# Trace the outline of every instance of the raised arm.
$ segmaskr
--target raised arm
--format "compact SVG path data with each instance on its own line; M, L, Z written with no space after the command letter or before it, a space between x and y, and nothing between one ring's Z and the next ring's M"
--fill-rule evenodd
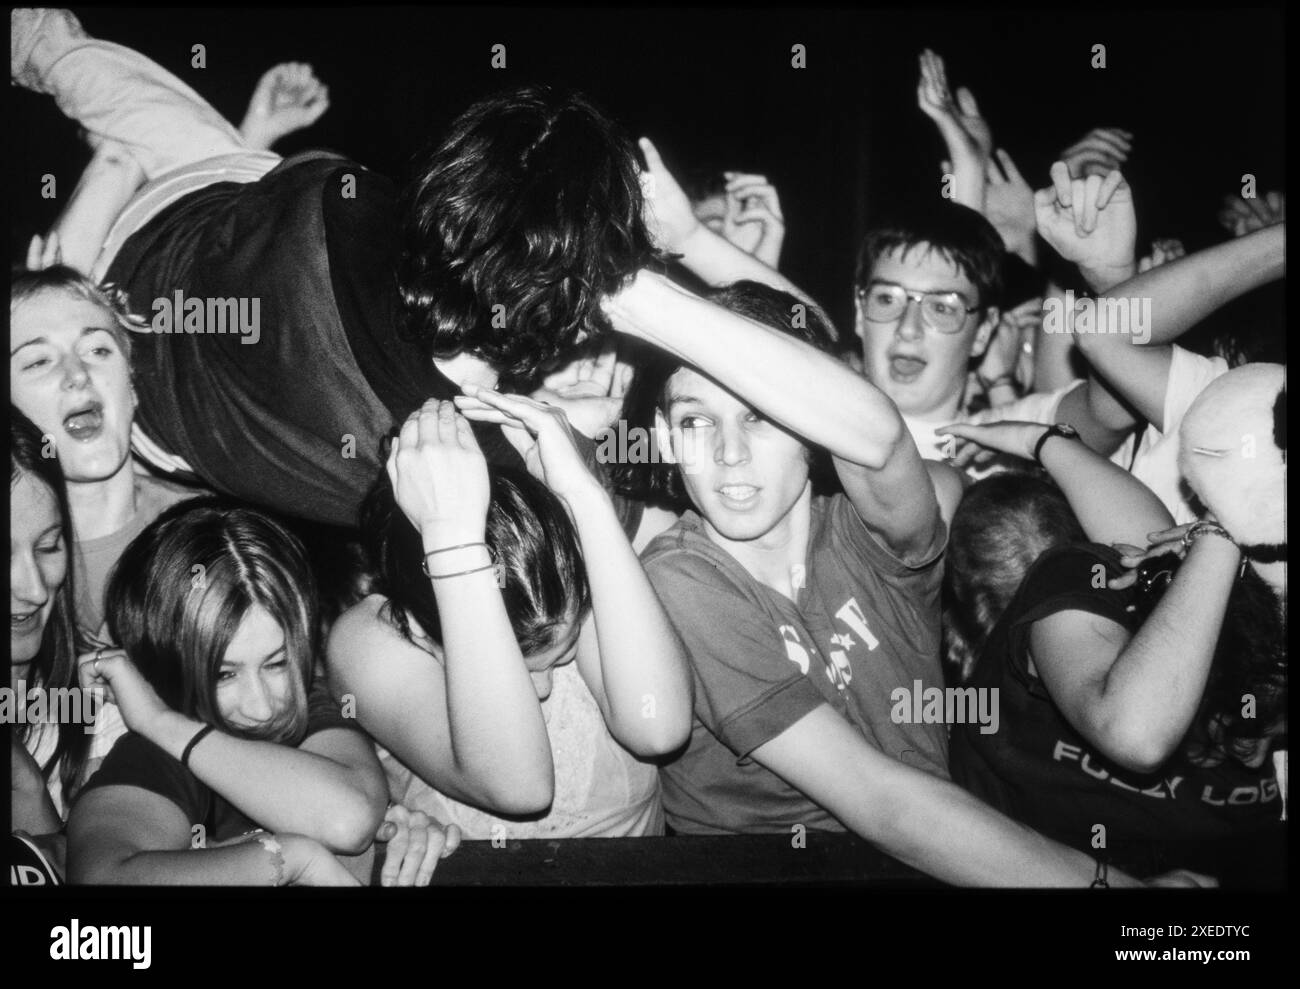
M1172 755L1188 732L1204 693L1228 601L1240 564L1240 552L1230 540L1207 534L1197 539L1155 609L1132 638L1120 624L1087 612L1063 610L1033 624L1029 638L1033 663L1053 700L1071 725L1110 760L1142 774L1156 771Z
M1285 276L1285 224L1277 224L1155 267L1109 289L1098 302L1095 332L1075 334L1076 343L1096 370L1157 429L1163 429L1164 404L1170 360L1169 344L1217 309L1245 293ZM1105 303L1110 298L1130 307L1149 304L1150 321L1149 334L1122 333L1114 323L1120 317L1120 308Z
M862 376L834 358L779 331L737 315L697 297L653 273L642 270L626 288L606 300L605 309L617 331L648 342L695 365L767 417L814 445L824 446L832 455L846 492L864 522L902 558L924 558L933 545L938 517L933 484L895 405Z
M1122 543L1145 546L1148 534L1171 527L1173 519L1155 493L1128 472L1082 443L1051 437L1041 447L1042 464L1063 492L1089 539L1103 544ZM936 432L958 437L964 441L1033 461L1035 447L1050 428L1042 424L1008 421L981 425L955 424L943 427Z
M646 202L651 227L659 244L665 251L680 255L680 263L709 285L716 286L742 280L753 280L790 293L813 305L814 301L775 269L702 224L693 213L689 199L663 161L653 143L647 137L639 141L647 166L643 179L646 188Z
M592 613L579 638L577 661L614 737L637 756L652 757L671 753L686 743L692 723L693 687L685 652L620 524L608 494L587 468L575 446L564 412L523 396L474 389L456 401L468 419L498 423L529 466L568 507L580 540L592 598Z
M355 695L358 716L365 728L432 786L450 796L500 814L532 814L548 808L555 792L551 746L538 699L510 622L484 542L489 496L487 468L469 425L450 402L429 401L404 423L387 465L398 507L421 535L430 573L449 575L431 579L441 630L442 662L397 634L378 614L378 605L371 599L344 615L333 630L327 650L332 690Z

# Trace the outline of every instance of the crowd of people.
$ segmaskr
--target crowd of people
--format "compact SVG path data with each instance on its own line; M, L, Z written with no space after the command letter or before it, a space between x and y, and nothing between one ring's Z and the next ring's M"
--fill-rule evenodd
M870 228L857 257L851 334L780 271L785 224L777 188L761 174L674 177L650 139L633 140L586 95L531 85L477 101L431 139L402 186L335 151L278 156L271 145L326 113L329 92L305 64L268 70L237 129L186 84L140 53L88 35L66 10L14 10L10 75L81 126L94 153L74 195L11 278L11 693L84 691L94 717L13 725L11 838L31 883L248 885L422 885L464 840L850 832L939 881L988 886L1281 885L1286 804L1285 369L1280 318L1187 344L1219 311L1284 277L1284 199L1279 192L1225 201L1223 242L1191 254L1166 239L1138 251L1135 191L1122 172L1139 136L1101 126L1064 151L1037 192L995 140L969 89L950 90L941 56L922 52L916 100L947 146L940 192Z

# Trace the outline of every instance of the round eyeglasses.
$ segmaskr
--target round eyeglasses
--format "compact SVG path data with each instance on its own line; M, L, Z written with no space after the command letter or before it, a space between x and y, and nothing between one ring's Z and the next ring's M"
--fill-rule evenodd
M970 307L965 297L957 292L912 292L897 284L875 283L858 290L858 296L861 301L865 318L873 322L891 322L903 316L912 300L920 306L923 320L927 326L941 333L953 334L961 330L967 315L979 311L979 306Z

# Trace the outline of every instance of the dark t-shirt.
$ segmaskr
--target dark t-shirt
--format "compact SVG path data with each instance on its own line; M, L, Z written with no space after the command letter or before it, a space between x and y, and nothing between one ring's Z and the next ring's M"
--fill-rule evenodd
M155 300L208 299L243 299L250 317L257 299L258 333L136 333L132 360L140 402L136 420L151 439L188 462L202 480L219 491L311 521L353 527L361 501L381 470L381 441L393 427L430 398L448 400L460 392L401 329L396 278L398 223L395 189L388 180L338 156L311 153L286 160L256 183L217 183L181 198L126 241L106 277L128 291L132 310L150 320ZM472 424L488 463L522 469L522 460L495 424ZM640 505L615 498L617 512L630 537L640 521ZM579 438L590 465L595 465L595 443Z
M1230 758L1215 767L1196 767L1180 750L1158 772L1142 775L1112 764L1068 724L1029 665L1029 637L1032 624L1062 610L1085 611L1116 622L1134 632L1141 623L1132 592L1094 586L1123 572L1116 553L1102 545L1060 547L1044 553L1026 575L1015 598L991 635L972 675L972 686L1000 691L1000 731L983 735L976 726L955 726L951 740L951 768L954 780L1010 816L1069 845L1092 851L1098 824L1105 827L1106 847L1113 851L1160 842L1180 847L1170 865L1191 865L1185 853L1191 844L1250 834L1261 835L1280 828L1281 798L1271 762L1253 770Z
M892 717L894 691L943 687L939 656L939 554L921 566L909 567L890 554L868 531L845 495L813 498L808 555L796 603L756 580L727 552L707 538L699 515L690 510L673 529L655 539L642 555L645 568L691 659L696 689L695 721L686 753L661 771L668 822L679 832L697 834L788 832L797 823L811 829L843 831L843 825L797 790L747 756L820 705L829 704L886 755L940 777L947 778L947 730L944 724L899 722Z
M92 790L107 786L133 786L155 793L173 802L193 825L202 825L205 842L210 844L235 838L260 826L248 818L228 801L199 780L191 771L157 745L135 732L129 732L120 738L103 762L99 770L81 790L78 800ZM308 695L309 711L306 737L328 729L339 728L362 731L356 720L342 717L338 704L331 696L323 678L318 677Z

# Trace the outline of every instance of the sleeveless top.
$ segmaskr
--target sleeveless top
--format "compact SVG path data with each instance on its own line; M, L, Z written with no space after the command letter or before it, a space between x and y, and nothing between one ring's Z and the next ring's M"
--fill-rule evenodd
M553 690L541 706L552 749L555 778L554 802L546 816L524 819L500 817L453 799L435 790L382 746L375 747L386 774L392 799L412 810L420 810L444 824L456 824L468 840L547 838L625 837L664 834L664 820L656 766L637 760L611 736L597 703L573 662L553 669Z

